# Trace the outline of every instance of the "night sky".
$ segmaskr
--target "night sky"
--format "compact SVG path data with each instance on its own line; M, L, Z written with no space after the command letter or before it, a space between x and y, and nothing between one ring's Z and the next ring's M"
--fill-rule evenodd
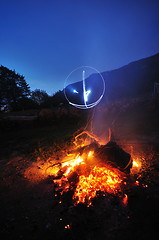
M19 73L24 75L32 90L37 88L47 91L50 95L63 88L65 79L72 70L83 65L88 65L101 71L111 70L122 66L132 61L153 55L159 52L159 0L75 0L0 0L0 65L3 65Z

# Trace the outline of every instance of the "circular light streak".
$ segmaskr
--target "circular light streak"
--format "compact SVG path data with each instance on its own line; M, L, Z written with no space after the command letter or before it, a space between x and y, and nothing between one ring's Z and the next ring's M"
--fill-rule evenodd
M64 93L67 100L71 105L77 108L84 109L88 109L96 106L101 100L102 99L105 92L105 82L103 77L100 72L96 69L92 67L88 66L82 66L73 70L67 77L65 81L64 88Z

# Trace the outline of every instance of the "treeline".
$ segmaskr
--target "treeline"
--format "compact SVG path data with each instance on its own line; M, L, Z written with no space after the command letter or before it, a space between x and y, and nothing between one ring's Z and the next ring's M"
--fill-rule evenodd
M31 91L29 85L26 81L24 76L17 73L3 66L0 66L0 111L17 111L30 109L34 109L47 108L56 107L60 105L66 105L67 103L63 91L59 91L55 94L53 96L49 96L44 90L37 89L33 91Z

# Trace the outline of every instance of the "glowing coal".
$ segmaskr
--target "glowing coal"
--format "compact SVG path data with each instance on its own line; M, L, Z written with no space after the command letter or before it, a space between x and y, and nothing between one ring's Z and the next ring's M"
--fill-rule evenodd
M106 192L115 194L122 189L121 188L122 178L121 174L114 169L110 169L107 167L99 167L95 166L90 172L91 173L87 176L83 175L79 176L79 181L76 188L74 195L74 199L75 199L77 203L82 202L82 203L87 202L87 204L91 204L91 200L95 197L96 197L96 193L99 191L103 193Z
M107 193L118 195L122 192L123 182L126 177L126 174L130 172L130 168L132 167L132 160L129 154L122 149L114 142L110 142L105 145L100 145L95 141L87 145L83 144L80 148L77 144L75 149L63 159L58 169L56 163L53 167L52 170L55 176L54 181L57 186L56 190L61 189L61 193L67 192L73 188L74 192L73 196L74 204L81 203L86 203L87 205L91 205L92 199L96 197L99 192L102 194ZM55 173L55 169L59 170ZM78 135L81 136L81 134Z

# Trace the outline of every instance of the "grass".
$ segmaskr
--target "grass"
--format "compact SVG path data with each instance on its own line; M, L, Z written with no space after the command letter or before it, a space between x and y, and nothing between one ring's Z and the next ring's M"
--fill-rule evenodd
M1 113L0 120L0 139L1 143L0 150L0 158L8 158L11 156L22 154L32 154L40 149L45 149L45 152L50 151L50 148L56 145L61 145L70 143L73 133L86 123L87 119L87 114L83 113L81 114L80 110L73 108L60 108L58 109L41 109L38 116L36 110L29 110L20 112L6 113ZM9 116L37 116L34 120L28 120L16 119L16 120L5 118Z
M60 124L60 123L55 125L53 124L49 125L48 123L44 124L29 123L29 124L24 122L16 123L15 126L12 122L6 124L5 129L3 127L3 131L0 136L1 146L0 157L8 157L12 155L26 154L30 154L34 153L34 151L40 148L48 148L56 144L61 144L65 142L70 142L72 135L79 127L80 126L76 123L66 124Z

